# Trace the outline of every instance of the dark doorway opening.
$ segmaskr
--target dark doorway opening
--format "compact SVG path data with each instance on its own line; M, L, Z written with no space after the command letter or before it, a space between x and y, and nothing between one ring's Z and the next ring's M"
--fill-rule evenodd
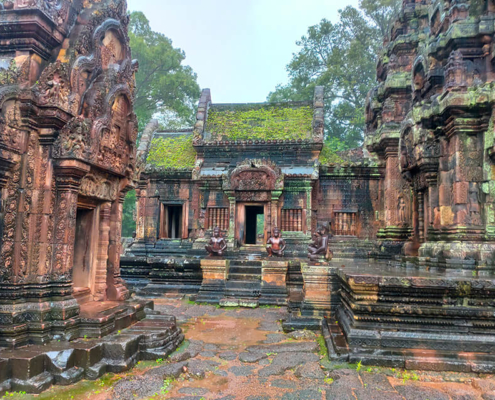
M178 239L182 238L182 226L183 222L182 220L183 216L182 205L163 205L162 212L162 221L161 238L170 239Z
M73 274L73 282L74 288L90 288L91 282L92 249L92 238L95 210L91 209L79 209L78 207L76 218L75 244L74 251Z
M259 238L264 238L264 206L245 206L246 213L245 218L246 231L246 235L245 244L255 245L260 243ZM261 244L263 243L263 239L261 239Z

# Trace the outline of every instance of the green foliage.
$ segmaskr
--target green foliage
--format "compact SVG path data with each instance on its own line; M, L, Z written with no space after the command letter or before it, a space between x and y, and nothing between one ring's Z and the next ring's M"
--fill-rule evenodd
M196 158L196 152L193 146L193 135L181 135L174 137L155 137L152 141L150 150L148 157L147 162L155 166L166 168L181 168L191 169L194 167Z
M126 194L123 206L122 234L122 237L131 237L136 230L135 212L136 208L136 191L132 190Z
M176 129L178 126L191 125L194 121L196 102L200 95L200 90L197 80L197 76L189 66L181 65L185 58L185 54L182 50L173 47L171 40L162 34L152 31L148 20L142 12L132 12L130 18L129 35L133 58L138 59L140 67L136 77L136 96L134 109L138 118L140 131L142 130L152 117L158 118L164 127Z
M212 140L243 140L252 139L267 140L274 139L278 140L299 139L310 139L312 134L312 129L313 111L311 106L291 107L289 105L277 104L267 104L252 106L236 107L232 109L219 109L214 107L209 111L206 131L212 134Z
M346 150L346 146L338 139L333 137L327 140L324 144L323 148L320 154L319 160L322 165L327 166L331 164L338 164L343 162L343 159L336 153L338 152Z
M289 85L279 85L268 97L268 101L299 101L312 99L315 86L325 86L326 136L332 138L338 138L350 148L358 146L362 142L365 125L365 117L364 108L368 92L375 85L376 65L376 55L383 42L383 35L386 31L390 20L400 4L400 0L360 0L361 11L349 6L340 11L340 21L334 24L324 18L319 24L309 28L307 35L302 37L296 44L301 47L287 67L289 74Z

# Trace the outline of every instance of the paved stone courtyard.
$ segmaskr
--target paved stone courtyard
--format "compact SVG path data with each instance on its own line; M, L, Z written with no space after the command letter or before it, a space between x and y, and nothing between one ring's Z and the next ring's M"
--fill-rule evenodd
M70 399L120 400L143 399L180 399L189 400L214 399L233 400L237 399L258 400L280 399L285 400L301 399L370 400L450 400L495 399L495 379L491 376L450 373L420 372L378 368L357 365L332 363L326 358L323 338L308 330L286 334L282 332L280 321L287 316L286 308L228 309L195 304L184 299L180 300L159 298L155 300L155 309L176 316L186 334L187 341L168 359L140 363L132 370L122 374L108 374L96 382L83 381L69 387L54 387L41 395L7 394L5 398Z

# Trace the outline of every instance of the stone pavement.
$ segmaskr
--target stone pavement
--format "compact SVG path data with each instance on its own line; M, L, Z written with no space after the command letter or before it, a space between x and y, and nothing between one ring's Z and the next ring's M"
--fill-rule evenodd
M187 340L170 359L139 363L134 369L123 374L109 375L95 382L81 382L66 388L56 387L35 398L42 399L93 399L97 400L172 399L196 400L223 399L268 400L272 399L291 400L301 399L318 400L397 400L401 399L412 400L495 400L495 379L491 376L454 373L420 372L368 367L357 365L331 363L325 355L324 340L313 332L303 331L286 334L282 332L280 321L287 316L286 308L226 309L190 303L184 300L155 299L155 309L176 316L185 332ZM33 396L15 394L12 398L21 397L25 400Z

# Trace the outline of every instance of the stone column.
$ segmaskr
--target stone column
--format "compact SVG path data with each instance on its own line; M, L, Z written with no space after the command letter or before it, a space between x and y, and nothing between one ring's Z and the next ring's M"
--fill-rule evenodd
M108 253L107 286L107 296L108 300L122 301L128 299L130 295L125 283L121 276L120 271L121 241L123 206L126 191L122 191L119 195L117 200L112 203L110 218L110 229Z
M312 188L310 185L310 187L306 189L306 229L304 233L311 233L312 227Z
M99 239L97 247L97 255L94 290L93 297L94 301L103 301L107 300L107 280L108 258L110 230L111 202L107 202L100 205L99 216Z
M271 194L271 206L270 204L271 210L270 209L271 219L270 233L273 234L273 229L276 227L281 228L279 225L280 221L278 221L279 209L279 201L281 194L282 196L282 191L272 191Z
M236 216L236 200L234 192L224 192L228 196L229 202L229 227L226 240L227 240L227 244L228 248L233 249L235 246L235 238Z
M57 215L55 216L54 233L54 262L52 266L51 277L52 281L59 282L70 282L72 278L73 257L75 238L75 228L77 212L78 193L82 178L89 172L90 167L82 162L73 160L63 160L55 167L56 185L56 203Z
M418 234L419 240L422 244L425 240L424 229L425 216L424 209L425 206L424 201L424 192L420 190L417 194L418 208Z
M147 186L146 182L140 181L137 189L136 190L136 242L140 241L144 241L145 233L145 217L147 194Z

